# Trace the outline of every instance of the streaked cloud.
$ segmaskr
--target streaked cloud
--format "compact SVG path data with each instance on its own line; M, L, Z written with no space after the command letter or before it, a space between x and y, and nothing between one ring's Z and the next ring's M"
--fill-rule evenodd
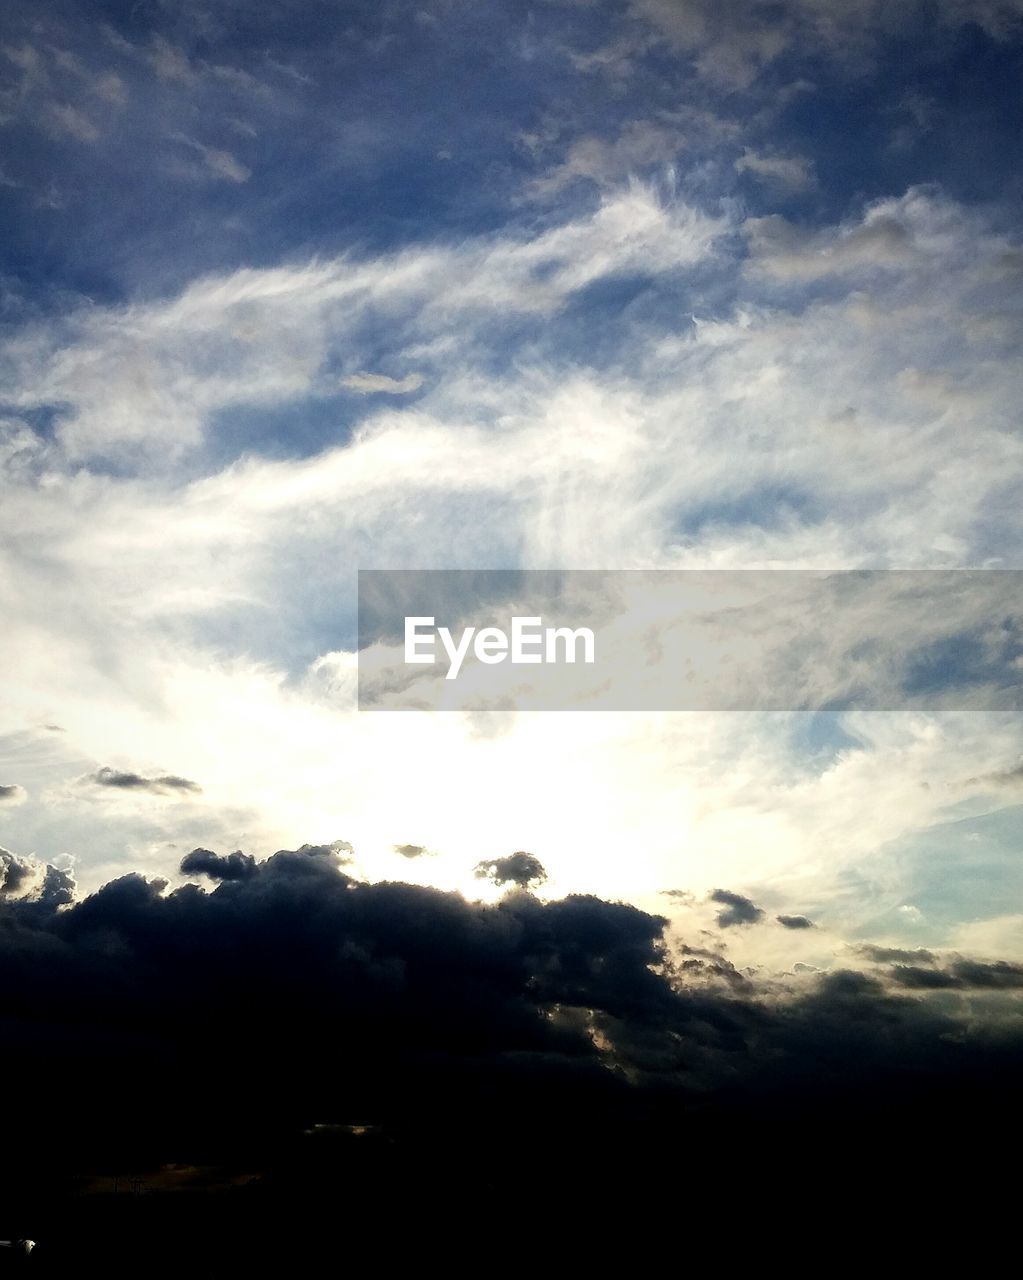
M174 137L184 146L197 153L201 159L206 171L215 178L235 183L246 183L251 176L251 170L242 164L227 150L205 145L191 138L178 134Z
M51 104L47 118L53 128L81 142L90 143L94 142L100 137L100 130L88 117L75 107L68 104Z
M747 147L735 163L736 172L750 174L762 181L788 191L804 191L815 185L816 180L810 163L803 157L785 155L772 152L759 152Z
M423 379L421 375L414 373L407 374L400 378L395 378L385 375L359 371L341 379L340 385L361 394L385 393L396 395L403 395L413 393L423 385Z

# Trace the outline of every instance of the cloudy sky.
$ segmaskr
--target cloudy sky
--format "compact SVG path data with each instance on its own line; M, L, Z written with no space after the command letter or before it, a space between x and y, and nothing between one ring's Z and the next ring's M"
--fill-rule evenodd
M821 983L859 971L872 998L1013 1022L1023 974L1023 729L1011 712L375 714L355 710L358 568L1023 569L1020 325L1023 13L1019 0L532 0L279 0L260 6L236 0L44 1L8 9L0 33L0 589L3 601L0 820L9 898L49 931L94 891L92 911L154 913L199 910L186 882L220 885L207 902L279 887L295 862L264 863L276 850L296 850L385 909L385 880L459 894L527 916L573 894L666 920L642 934L707 982L759 981L778 999L823 1000Z

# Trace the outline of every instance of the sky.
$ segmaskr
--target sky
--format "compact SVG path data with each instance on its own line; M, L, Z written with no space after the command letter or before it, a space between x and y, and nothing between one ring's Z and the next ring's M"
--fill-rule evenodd
M739 1019L817 1016L859 1000L890 1011L914 1046L978 1024L1018 1038L1023 970L1023 731L1014 710L379 714L356 710L358 569L1023 569L1020 325L1023 9L1018 0L505 0L37 2L0 18L0 654L0 831L8 904L43 948L82 946L91 912L130 947L141 925L218 930L218 911L256 912L307 862L366 956L409 955L379 921L413 895L441 933L441 920L547 920L567 938L588 910L600 915L640 987L650 962L680 1000L744 1001ZM614 996L589 995L604 1010L586 1042L642 1074L643 1055ZM790 1021L756 1033L784 1056L797 1034ZM335 896L341 883L362 897L358 929ZM706 1043L686 1079L718 1077ZM536 949L507 942L510 965L534 964Z

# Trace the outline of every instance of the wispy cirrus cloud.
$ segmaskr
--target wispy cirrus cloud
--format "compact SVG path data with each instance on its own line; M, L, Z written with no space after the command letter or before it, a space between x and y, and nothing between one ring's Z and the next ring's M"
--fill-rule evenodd
M383 374L358 371L341 379L340 385L360 394L386 393L396 395L406 395L417 391L423 384L422 376L415 373L409 373L400 378L396 378Z
M217 179L235 183L246 183L252 175L251 170L244 165L230 152L225 149L208 146L184 135L176 134L174 139L198 155L207 175Z
M571 297L600 280L689 269L709 258L727 223L680 204L664 204L650 191L634 188L610 197L597 211L532 237L487 237L464 246L429 248L371 260L342 259L300 267L245 271L195 283L169 304L101 312L87 309L53 331L40 330L6 351L20 389L12 401L27 406L50 402L67 406L56 429L68 455L84 457L119 448L177 453L199 441L216 412L236 404L275 404L323 391L323 367L335 348L346 346L375 312L408 330L408 342L431 342L446 326L498 325L509 315L555 314ZM357 365L348 378L366 377ZM211 367L212 340L218 356Z
M912 14L792 4L752 10L748 24L702 5L575 9L537 13L527 42L489 8L480 35L506 51L478 82L465 75L463 12L405 24L390 10L324 39L295 8L289 45L205 24L190 9L172 29L139 11L131 28L19 32L1 109L33 147L11 148L5 196L70 223L47 222L35 245L65 243L50 292L23 287L4 346L5 656L11 675L5 725L66 724L67 754L10 766L32 797L5 812L24 848L77 851L90 884L124 866L177 867L184 845L273 851L301 821L331 832L348 814L366 874L393 875L396 842L410 831L437 855L407 862L410 874L486 896L497 887L470 875L508 776L530 794L513 845L537 851L553 893L577 887L653 903L685 853L697 904L671 899L673 917L713 930L707 895L717 884L741 885L772 926L729 930L730 944L819 969L868 921L881 918L897 940L944 944L972 923L1009 936L988 901L955 920L914 841L937 840L948 855L982 806L1012 790L990 782L1021 749L1012 724L825 717L812 729L704 721L686 737L666 721L535 728L495 711L466 724L367 726L353 711L354 564L703 567L1012 566L1018 558L1018 240L999 200L974 198L982 162L953 165L955 111L931 111L920 135L890 147L920 70L907 52L896 90L873 78L873 50L915 28ZM187 762L204 789L158 805L143 790L68 786L103 760ZM922 67L968 11L993 68L1009 33L998 6L967 5L920 34ZM37 129L50 104L67 105L101 132L93 141ZM854 132L865 111L884 125L833 163L835 120ZM438 781L449 770L469 780L463 808L444 806ZM458 111L422 109L445 103L445 56L458 62ZM127 173L139 199L111 204L104 192ZM965 902L973 890L952 861L945 879ZM1003 831L989 862L1008 876ZM977 120L993 123L991 104L971 99Z

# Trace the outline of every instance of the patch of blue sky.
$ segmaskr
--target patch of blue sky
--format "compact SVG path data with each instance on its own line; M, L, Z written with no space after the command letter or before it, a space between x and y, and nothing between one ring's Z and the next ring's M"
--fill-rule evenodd
M328 449L349 443L353 432L366 417L370 402L376 407L388 402L413 403L416 394L398 396L380 391L368 397L342 388L322 395L308 396L271 405L232 405L211 414L203 457L195 462L203 470L217 470L241 457L253 455L269 459L298 459L312 457Z
M1023 690L1019 675L1023 667L1023 639L1020 635L1018 618L1019 602L1015 602L1017 614L1000 622L993 620L982 629L957 633L937 639L913 654L903 676L902 688L908 699L946 693L962 698L965 690L973 689L986 705L993 698L997 706L1006 708L1023 706Z
M801 765L819 770L826 768L850 753L864 749L864 741L851 733L845 718L841 712L834 711L799 712L787 716L786 726L790 748Z
M1016 910L1023 899L1023 804L1008 804L990 811L938 824L894 843L883 851L886 860L900 869L901 897L861 922L857 932L861 938L894 937L917 946L947 946L956 926L998 918Z
M727 527L772 529L796 523L812 525L827 521L829 514L826 504L807 487L780 482L772 485L760 485L732 495L725 494L679 511L673 529L675 537L688 543L699 540L708 529Z
M284 254L331 253L354 246L377 252L437 235L468 235L503 224L526 165L516 132L535 124L579 78L551 33L528 52L521 47L524 15L494 4L455 10L436 22L423 21L415 8L386 6L391 21L381 24L380 7L289 6L296 26L268 64L265 51L279 24L280 5L260 23L238 9L208 29L182 15L176 32L164 9L111 7L112 35L55 5L46 36L74 40L77 56L91 74L117 75L127 102L100 112L91 99L57 122L28 118L13 133L5 162L12 186L1 192L15 210L5 226L7 249L20 274L41 283L58 273L93 300L165 292L204 271L275 262ZM44 50L50 97L40 103L45 112L73 104L84 92L77 80L51 66ZM4 34L19 47L40 34L11 20ZM61 178L51 192L40 184L56 172ZM130 199L110 200L111 190L130 192Z
M631 274L601 278L568 297L563 308L544 323L552 350L566 359L593 368L635 370L636 351L649 339L694 332L695 319L714 319L727 315L736 296L735 276L728 263L716 258L713 263L699 264L687 270L656 275ZM531 331L523 326L525 335Z
M936 182L955 199L995 201L1019 192L1023 139L1014 122L1023 108L1020 47L1016 42L999 41L973 27L964 27L948 38L921 39L918 32L883 44L860 74L845 77L826 73L822 84L793 95L771 122L770 133L775 144L805 154L814 161L818 184L805 200L808 215L823 223L841 218L851 203L867 201L919 183ZM812 67L792 65L791 75L814 73Z
M524 192L586 135L613 143L630 123L643 120L679 137L654 155L625 153L615 177L655 173L673 163L686 190L700 193L700 175L715 174L709 197L737 193L752 211L781 212L811 226L845 215L851 205L922 181L937 182L957 198L999 200L1018 193L1023 141L1015 122L1023 95L1019 46L969 27L925 40L915 26L891 35L856 74L796 45L767 67L757 84L738 89L710 85L694 73L691 59L654 42L633 55L620 78L580 66L580 59L635 28L621 6L481 5L445 7L299 5L184 9L171 22L165 6L109 5L87 29L75 5L54 4L35 17L56 42L73 43L89 73L117 76L127 101L98 108L80 73L58 68L43 50L49 98L6 136L0 222L10 273L42 292L54 281L96 302L168 293L200 273L352 248L378 253L404 244L472 235L536 217ZM731 166L747 145L807 159L817 181L787 187ZM731 124L739 136L718 142L711 129L670 119L684 108L697 108ZM5 34L17 46L33 32L10 18ZM67 106L80 114L49 119L44 114ZM152 74L156 38L166 62ZM538 139L531 154L522 137Z

